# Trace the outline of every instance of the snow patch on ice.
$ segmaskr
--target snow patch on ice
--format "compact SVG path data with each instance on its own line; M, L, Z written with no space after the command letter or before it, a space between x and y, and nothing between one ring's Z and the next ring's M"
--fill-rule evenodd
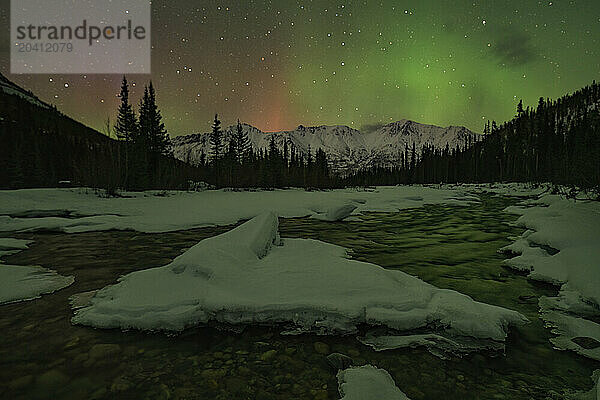
M34 299L40 297L41 294L48 294L68 286L74 282L73 276L64 276L60 275L54 271L38 266L23 266L0 264L0 304Z
M212 321L225 325L268 324L284 324L290 332L355 333L359 324L383 326L400 331L422 328L456 337L472 337L481 340L503 342L510 325L524 324L527 319L517 312L477 302L458 292L437 288L403 272L385 269L376 265L348 259L346 249L319 241L306 239L278 239L277 218L272 212L258 216L227 233L201 241L166 266L134 272L119 279L119 283L100 290L91 300L89 306L76 310L72 322L104 328L112 328L179 331L188 327Z
M393 379L387 371L375 367L371 365L365 365L358 367L352 367L338 372L337 375L339 393L342 396L340 400L410 400L396 385Z

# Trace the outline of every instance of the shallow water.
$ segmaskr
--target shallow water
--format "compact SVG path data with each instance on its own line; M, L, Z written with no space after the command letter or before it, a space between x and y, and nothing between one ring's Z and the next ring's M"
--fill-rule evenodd
M496 250L510 242L506 237L520 234L522 229L508 225L516 218L501 211L516 200L497 196L482 196L482 204L466 207L435 205L393 213L369 213L356 222L330 223L304 218L280 219L281 236L312 238L348 247L353 258L405 271L439 287L457 290L483 302L518 310L532 321L528 326L510 331L505 355L476 354L442 361L421 348L376 352L361 344L353 337L281 336L276 328L252 328L238 334L207 327L189 330L178 336L130 331L102 330L70 325L71 310L68 299L72 294L100 288L115 282L119 276L135 270L163 265L200 240L226 231L232 227L207 228L160 234L112 231L77 234L38 233L10 235L14 237L36 240L30 249L4 259L15 264L39 264L65 275L75 275L77 281L70 287L37 300L0 306L0 398L21 399L98 399L129 398L178 399L338 399L336 379L325 358L329 352L338 351L352 356L357 364L371 363L389 371L399 387L413 399L533 399L560 398L567 390L585 390L591 387L591 373L599 364L567 352L553 350L548 340L551 335L538 318L537 297L556 294L556 288L537 284L501 266L502 256Z

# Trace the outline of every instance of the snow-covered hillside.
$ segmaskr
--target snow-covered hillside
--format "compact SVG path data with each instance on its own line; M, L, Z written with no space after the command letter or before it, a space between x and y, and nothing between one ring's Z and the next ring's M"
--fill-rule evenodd
M0 73L0 92L9 95L16 95L38 106L45 108L50 108L50 105L42 101L38 98L31 92L24 89L7 79L5 76Z
M443 127L422 124L408 120L399 120L368 132L363 132L343 125L310 127L300 126L294 130L270 133L266 133L250 125L243 124L243 129L247 132L254 149L266 149L270 139L274 134L277 145L282 148L285 140L306 155L310 149L313 154L318 148L322 148L328 155L333 169L341 174L376 166L391 166L397 164L406 148L410 151L414 143L418 153L424 144L433 145L437 148L464 146L470 141L476 140L479 136L466 128L457 126ZM175 158L195 164L201 160L202 155L208 156L210 152L209 133L202 133L176 137L172 139ZM230 126L224 130L225 143L228 143L236 127Z

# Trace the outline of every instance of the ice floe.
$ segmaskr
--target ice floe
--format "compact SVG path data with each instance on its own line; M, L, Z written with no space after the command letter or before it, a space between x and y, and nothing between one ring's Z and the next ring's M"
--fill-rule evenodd
M264 213L224 234L203 240L165 266L134 272L120 278L118 283L98 291L87 306L76 310L72 319L74 323L106 328L178 331L194 325L213 322L223 325L280 324L289 332L342 333L355 333L361 325L386 327L400 333L417 329L451 338L468 338L503 343L510 325L524 324L527 319L517 312L477 302L467 296L451 290L437 288L401 271L388 270L376 265L349 259L345 248L315 240L279 238L277 217L271 213Z
M340 400L410 400L396 385L393 379L387 371L375 367L371 365L365 365L358 367L352 367L338 372L337 375L339 393L342 396Z

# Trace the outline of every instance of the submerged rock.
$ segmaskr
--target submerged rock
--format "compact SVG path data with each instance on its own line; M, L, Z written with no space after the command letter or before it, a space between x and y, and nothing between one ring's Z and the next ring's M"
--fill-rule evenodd
M90 362L93 362L108 358L120 353L121 349L120 345L116 344L95 344L90 350L88 355Z
M328 354L330 350L329 351L329 347L326 343L320 342L315 342L313 345L316 352L320 354Z
M46 372L39 376L36 381L37 385L48 391L53 392L61 388L65 384L69 381L69 377L57 369L53 369Z

